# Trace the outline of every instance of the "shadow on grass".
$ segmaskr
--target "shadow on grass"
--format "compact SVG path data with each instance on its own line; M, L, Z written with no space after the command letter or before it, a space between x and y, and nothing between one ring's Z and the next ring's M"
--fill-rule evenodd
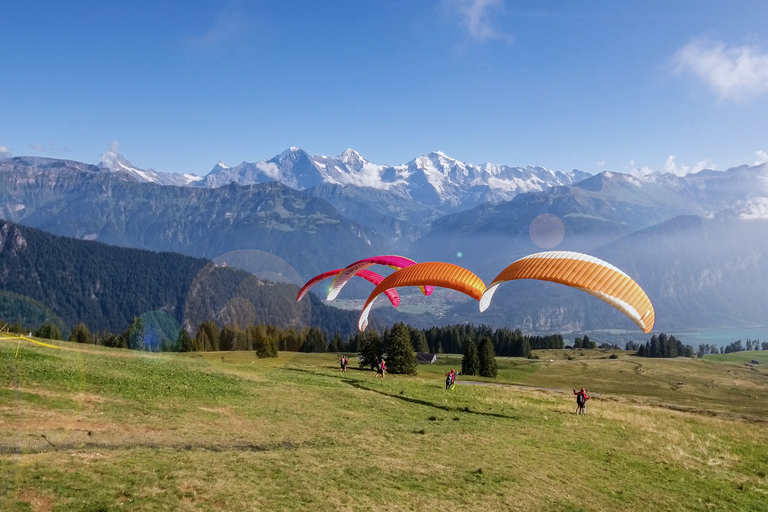
M390 393L377 389L368 387L355 380L348 378L342 378L341 381L355 388L376 393L391 398L414 404L441 410L451 413L465 413L507 419L517 419L516 417L502 414L478 411L471 410L469 407L451 407L437 404L424 400L408 397L403 395ZM286 370L305 373L322 377L337 379L335 376L299 368L286 368Z

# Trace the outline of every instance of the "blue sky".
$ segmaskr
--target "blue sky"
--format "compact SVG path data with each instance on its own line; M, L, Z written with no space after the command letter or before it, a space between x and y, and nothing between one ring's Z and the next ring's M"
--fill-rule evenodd
M645 1L379 0L320 1L256 0L251 1L170 2L136 1L6 2L2 8L0 87L0 156L40 155L97 163L113 140L134 165L161 171L206 174L219 159L230 165L269 158L294 145L314 154L335 155L350 147L377 164L400 164L436 149L465 162L545 166L556 170L617 171L645 168L683 173L704 167L721 169L768 160L768 1Z

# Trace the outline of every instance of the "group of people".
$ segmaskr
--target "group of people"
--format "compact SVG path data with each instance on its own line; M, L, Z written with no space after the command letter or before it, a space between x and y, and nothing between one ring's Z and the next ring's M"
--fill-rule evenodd
M384 378L386 371L386 362L382 357L377 364L376 371L376 376L379 377ZM339 360L341 372L346 372L349 364L349 359L344 355L342 355Z
M583 387L578 391L574 388L572 388L577 401L577 415L586 415L586 403L590 398ZM445 386L447 390L453 390L455 387L457 374L454 368L445 374L446 378ZM376 377L384 378L386 370L386 363L383 358L379 360L376 369ZM349 363L349 359L346 356L342 355L339 361L342 372L346 372Z

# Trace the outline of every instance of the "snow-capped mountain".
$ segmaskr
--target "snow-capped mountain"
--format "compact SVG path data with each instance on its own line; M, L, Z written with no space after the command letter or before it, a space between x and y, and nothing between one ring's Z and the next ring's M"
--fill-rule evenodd
M372 164L351 148L336 156L311 156L299 147L293 147L269 160L252 163L244 162L234 167L228 167L222 163L217 164L207 176L195 185L216 188L233 182L244 185L270 181L278 181L292 188L303 190L322 184L359 187L393 192L427 206L439 206L447 210L466 208L485 202L498 202L508 200L521 192L540 191L552 186L573 184L591 175L580 171L558 172L540 167L513 167L488 163L480 165L468 164L449 157L441 152L433 152L419 157L405 164L394 166Z
M202 180L204 178L190 174L167 173L159 172L152 169L141 169L133 165L118 152L110 150L103 155L99 168L103 170L119 174L133 181L140 183L155 183L161 185L184 186L188 186Z

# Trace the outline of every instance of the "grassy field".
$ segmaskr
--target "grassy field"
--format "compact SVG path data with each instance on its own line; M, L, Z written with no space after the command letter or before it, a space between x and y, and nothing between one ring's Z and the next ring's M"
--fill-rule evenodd
M654 360L632 357L622 351L580 350L535 352L540 360L499 359L499 379L460 377L455 392L443 390L443 372L460 366L460 356L443 356L435 365L419 367L418 377L387 376L384 381L356 368L340 374L333 355L281 354L278 359L256 360L252 353L146 354L63 343L61 351L24 345L0 341L0 511L47 510L549 510L560 511L685 510L768 510L768 368L727 360ZM576 416L571 387L583 387L592 395L586 416Z

